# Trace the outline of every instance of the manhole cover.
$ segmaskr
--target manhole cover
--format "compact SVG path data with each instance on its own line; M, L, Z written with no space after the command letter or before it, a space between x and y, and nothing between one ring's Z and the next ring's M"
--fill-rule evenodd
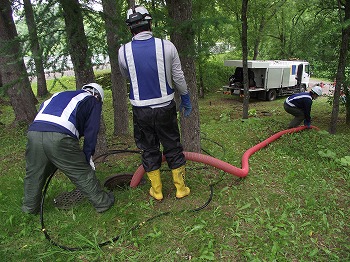
M69 192L64 192L60 194L56 197L54 199L54 206L60 209L64 209L66 210L71 208L75 205L82 202L85 198L79 189L75 189Z

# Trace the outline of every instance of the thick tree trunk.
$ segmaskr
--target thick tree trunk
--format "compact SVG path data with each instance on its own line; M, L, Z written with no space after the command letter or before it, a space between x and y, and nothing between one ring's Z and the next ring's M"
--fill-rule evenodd
M336 84L334 92L333 105L330 124L329 131L331 134L335 134L336 132L337 123L339 111L339 101L341 88L345 78L345 74L346 60L348 52L349 41L350 33L350 0L345 0L345 14L343 24L346 25L342 30L342 38L339 55L339 60L337 72L336 77ZM341 10L338 11L341 12Z
M76 83L76 89L80 89L83 85L88 83L95 82L95 78L91 61L91 56L88 47L88 42L85 33L83 22L83 18L82 14L81 7L78 0L60 0L63 10L64 17L65 21L68 45L70 54L74 68ZM106 132L104 120L102 116L100 127L100 131L98 135L98 138L95 155L99 155L107 152L107 147Z
M26 21L29 33L31 50L33 54L35 64L37 80L37 94L40 98L44 96L48 93L44 68L42 60L42 51L40 47L39 40L38 41L37 29L34 14L31 2L30 0L24 0L24 6Z
M92 65L91 60L91 54L88 48L88 42L85 33L82 14L81 7L78 0L59 0L61 4L65 21L67 37L69 51L71 58L73 64L76 82L76 89L80 89L83 85L94 81L94 74Z
M126 83L120 72L118 62L118 51L119 47L118 42L118 25L121 23L117 23L117 6L115 0L102 0L104 15L105 27L107 38L108 52L110 60L111 68L111 85L113 99L114 117L114 135L125 135L129 133L129 126L128 107L127 103L128 99Z
M35 105L37 101L32 90L24 63L17 32L12 15L11 5L9 0L2 0L0 3L0 70L4 87L8 94L15 114L15 124L30 124L33 120L37 112Z
M178 30L179 26L185 22L189 22L192 18L192 0L166 0L170 17L173 18L175 31L171 33L171 40L177 48L180 56L182 66L190 94L193 109L190 117L181 117L180 121L181 125L182 143L184 147L185 151L200 152L201 148L200 143L200 128L197 85L196 82L196 78L195 65L192 50L194 50L194 37L195 35L191 26L180 27L182 31Z

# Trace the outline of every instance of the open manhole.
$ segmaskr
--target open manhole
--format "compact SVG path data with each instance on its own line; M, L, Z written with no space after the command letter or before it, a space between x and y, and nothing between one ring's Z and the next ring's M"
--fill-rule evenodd
M130 183L132 179L133 175L132 173L124 173L120 174L116 174L109 177L108 177L104 183L104 187L105 187L109 190L113 191L114 190L124 190L130 187ZM140 185L142 185L146 182L144 178L142 178L140 182Z

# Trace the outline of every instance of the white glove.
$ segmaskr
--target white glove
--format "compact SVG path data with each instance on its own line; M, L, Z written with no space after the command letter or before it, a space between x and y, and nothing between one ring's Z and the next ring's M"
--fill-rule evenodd
M92 157L90 157L90 163L89 163L93 170L95 170L95 165L92 159Z

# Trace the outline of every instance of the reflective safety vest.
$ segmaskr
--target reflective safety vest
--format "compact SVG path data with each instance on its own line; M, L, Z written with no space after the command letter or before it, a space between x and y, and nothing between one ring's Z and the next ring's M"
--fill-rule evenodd
M293 107L302 108L304 104L312 104L312 98L310 94L310 93L305 92L303 93L298 93L291 96L286 99L285 101L289 106Z
M162 39L152 37L152 38L145 40L134 40L124 45L124 55L129 73L131 85L129 98L132 105L140 107L160 104L171 101L174 97L174 89L170 87L167 81L165 64L164 49L164 45Z
M42 105L37 115L34 120L34 124L36 122L42 121L55 124L63 127L70 131L73 135L79 139L79 133L76 127L76 114L79 103L83 101L86 97L93 96L90 93L82 90L77 91L67 91L54 94L51 98L45 101Z

